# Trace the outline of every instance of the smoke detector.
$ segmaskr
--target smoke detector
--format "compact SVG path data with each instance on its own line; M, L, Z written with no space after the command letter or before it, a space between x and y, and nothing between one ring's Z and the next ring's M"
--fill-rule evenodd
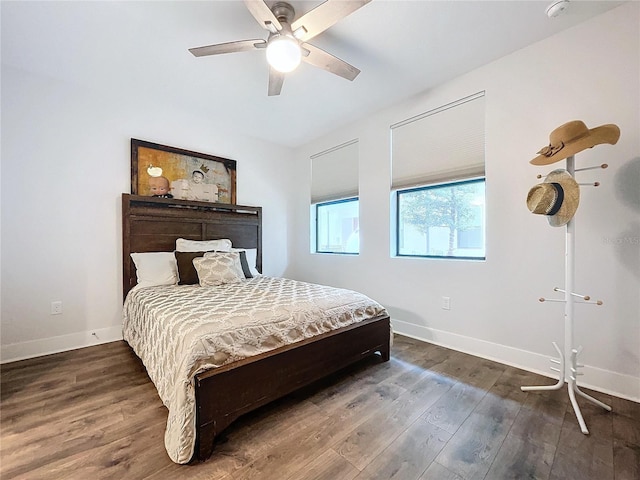
M549 5L546 9L546 13L549 18L553 18L558 16L564 13L564 11L568 8L569 4L569 0L558 0L560 1L555 1Z

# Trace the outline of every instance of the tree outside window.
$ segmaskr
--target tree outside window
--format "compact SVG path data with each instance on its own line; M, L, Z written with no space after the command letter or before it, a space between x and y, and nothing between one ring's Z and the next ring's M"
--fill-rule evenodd
M401 256L425 256L471 258L485 258L484 235L484 179L473 180L397 191L398 207L398 233L397 254Z

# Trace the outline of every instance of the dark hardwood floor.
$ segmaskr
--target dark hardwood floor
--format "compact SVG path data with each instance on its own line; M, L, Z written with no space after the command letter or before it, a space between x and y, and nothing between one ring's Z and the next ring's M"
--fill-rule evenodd
M580 399L580 404L591 435L581 434L565 390L557 392L521 392L520 385L549 384L553 381L522 370L396 335L390 363L373 358L243 417L228 429L208 461L184 465L172 464L164 449L164 431L167 413L139 360L123 341L13 363L1 366L0 479L50 479L321 480L452 480L469 479L640 480L640 404L590 391L592 395L614 407L610 413Z

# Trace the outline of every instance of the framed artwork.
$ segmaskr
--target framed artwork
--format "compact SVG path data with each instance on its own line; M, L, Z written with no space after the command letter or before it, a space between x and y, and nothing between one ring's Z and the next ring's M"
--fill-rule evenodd
M236 161L215 156L131 138L131 193L137 195L232 204L236 204Z

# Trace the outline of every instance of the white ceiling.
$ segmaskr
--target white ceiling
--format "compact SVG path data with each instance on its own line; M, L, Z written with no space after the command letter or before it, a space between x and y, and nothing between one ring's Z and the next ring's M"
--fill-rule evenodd
M1 5L2 33L2 63L100 91L116 90L123 99L141 97L174 104L223 120L230 129L293 148L347 123L426 90L615 7L624 2L572 0L565 14L549 20L544 10L551 1L432 1L374 0L309 42L360 68L362 72L353 83L304 63L286 78L281 96L267 97L268 68L261 51L195 58L187 48L244 39L266 38L268 33L258 25L241 1L166 1L116 2L76 1L16 2L3 0ZM322 2L294 0L290 2L300 16Z

